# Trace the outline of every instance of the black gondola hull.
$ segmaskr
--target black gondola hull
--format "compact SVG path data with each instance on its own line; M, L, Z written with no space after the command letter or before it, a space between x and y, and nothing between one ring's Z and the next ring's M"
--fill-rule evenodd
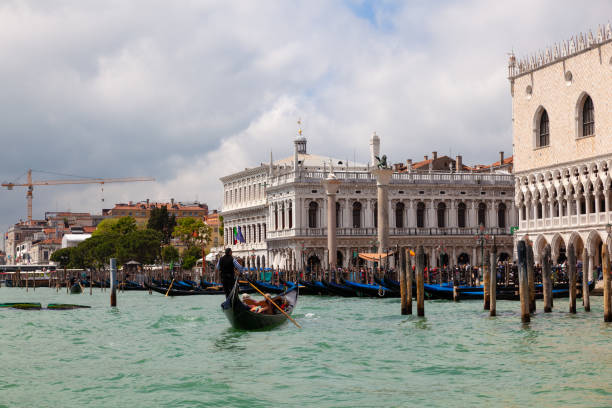
M284 323L288 320L286 316L279 312L276 314L266 314L251 312L250 307L242 303L239 296L238 286L236 284L230 295L221 306L223 311L231 325L236 329L245 330L261 330L274 328ZM285 311L290 316L297 302L298 292L297 285L283 294L287 299L289 305Z

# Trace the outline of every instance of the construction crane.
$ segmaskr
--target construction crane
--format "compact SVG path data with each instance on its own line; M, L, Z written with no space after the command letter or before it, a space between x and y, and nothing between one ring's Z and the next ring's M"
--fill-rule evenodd
M35 186L66 185L69 184L100 184L102 185L110 183L136 182L155 181L155 178L106 178L108 179L100 178L70 179L60 180L50 180L32 181L32 171L30 168L27 173L27 183L2 183L1 186L11 190L15 187L27 187L27 194L26 192L27 204L28 222L32 222L32 210L33 188Z

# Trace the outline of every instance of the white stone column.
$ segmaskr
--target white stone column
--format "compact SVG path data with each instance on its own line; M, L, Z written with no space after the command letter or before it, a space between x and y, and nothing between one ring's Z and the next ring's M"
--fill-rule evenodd
M376 169L371 172L377 180L377 191L378 209L377 213L378 233L378 252L386 252L389 248L389 216L388 187L393 173L393 169Z
M610 190L607 188L605 188L604 191L605 209L605 211L606 213L610 211Z
M594 193L595 209L595 213L597 213L601 212L600 200L601 192L599 191L595 191Z
M329 256L329 264L331 269L335 270L337 266L337 240L336 217L336 194L340 181L336 179L336 177L332 171L330 171L329 175L323 182L326 191L327 199L327 244Z

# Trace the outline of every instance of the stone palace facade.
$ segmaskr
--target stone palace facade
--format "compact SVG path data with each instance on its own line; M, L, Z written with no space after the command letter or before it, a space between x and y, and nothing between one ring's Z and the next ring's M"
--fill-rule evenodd
M377 198L376 183L371 167L307 153L306 139L300 136L294 143L294 156L252 168L220 178L223 188L224 245L232 248L235 256L244 260L247 266L295 269L324 267L328 264L326 198L323 182L329 174L331 165L336 178L340 181L336 195L337 257L338 266L356 266L362 262L356 255L361 252L375 252L377 245ZM471 168L463 165L460 155L454 160L446 156L440 157L434 152L433 156L417 163L396 164L388 190L389 238L389 251L424 245L430 266L437 266L441 259L445 265L480 263L479 233L485 236L485 247L490 247L494 240L502 257L511 257L513 244L510 227L516 225L517 219L514 203L514 180L511 172L512 158L502 159L493 165ZM370 141L372 163L380 151L380 139L375 134ZM239 230L246 242L234 240L234 230Z
M550 244L554 262L564 262L566 247L572 242L580 259L588 258L590 272L601 264L601 244L607 240L612 216L611 206L612 128L612 32L609 24L598 29L596 33L582 34L528 59L517 61L514 56L510 56L509 69L513 111L514 166L516 187L515 200L520 217L518 239L528 239L534 243L534 256L539 263L545 244Z

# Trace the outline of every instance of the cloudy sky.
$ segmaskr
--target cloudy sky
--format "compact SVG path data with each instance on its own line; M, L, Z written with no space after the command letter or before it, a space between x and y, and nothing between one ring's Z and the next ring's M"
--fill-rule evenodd
M612 15L612 1L533 1L316 1L164 1L0 0L0 181L22 180L28 168L54 173L90 177L153 176L158 182L99 186L40 187L34 190L34 217L42 217L45 211L66 210L96 212L122 201L157 200L205 201L214 209L221 203L220 176L268 161L270 148L276 158L290 155L298 117L303 119L309 151L367 162L369 137L375 130L382 138L382 150L394 162L421 158L435 149L441 154L463 154L466 163L495 161L500 150L511 151L511 104L507 74L507 53L514 49L519 57L608 21ZM26 216L25 188L0 191L0 230ZM67 178L38 172L34 179Z

